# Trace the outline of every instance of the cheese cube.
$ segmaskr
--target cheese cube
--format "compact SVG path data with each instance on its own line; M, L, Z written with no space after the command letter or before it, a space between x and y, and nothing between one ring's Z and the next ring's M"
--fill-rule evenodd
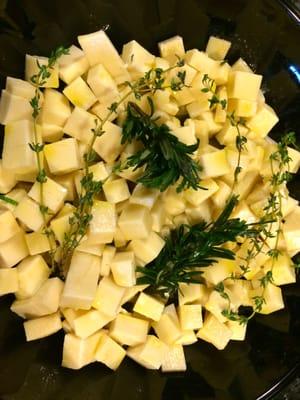
M6 194L15 186L17 182L15 173L13 171L3 168L3 163L1 159L0 160L0 193L5 194Z
M6 241L0 244L0 268L9 268L15 265L22 260L28 255L28 249L25 242L24 233L21 231Z
M189 283L191 284L184 283L180 283L179 285L178 298L179 306L182 306L186 304L193 303L202 304L202 305L206 302L207 298L207 291L205 285L201 284Z
M230 340L243 341L244 341L246 336L247 324L240 324L239 321L233 321L229 320L226 324L231 331L232 332L232 336Z
M120 216L118 222L120 228L124 235L127 240L138 239L142 239L146 238L149 234L151 229L152 223L151 216L149 210L145 207L133 204L130 204L125 207Z
M258 313L265 314L269 314L282 309L284 308L284 303L282 295L282 291L281 288L276 286L269 282L263 292L262 291L262 287L258 287L258 289L253 290L252 294L252 298L254 298L258 295L259 296L263 295L264 299L264 303L260 312Z
M101 263L100 274L102 276L107 276L110 274L112 261L114 257L116 252L116 248L113 246L105 245L103 251Z
M39 65L43 66L44 65L48 65L49 60L47 57L33 56L26 54L25 65L25 80L31 82L31 77L39 73ZM45 79L45 83L40 87L49 88L59 88L58 68L57 64L52 67L54 68L49 69L50 75L49 77Z
M135 267L135 258L133 252L128 251L126 252L121 252L116 254L113 259L111 263L111 269L114 280L118 286L129 287L134 286L136 282Z
M185 213L189 223L193 225L202 221L210 222L212 221L211 204L210 200L209 199L203 202L198 206L187 205L186 210L185 208Z
M57 332L62 329L62 325L59 311L57 313L50 315L30 320L24 322L24 328L27 341L35 340L49 336Z
M3 89L1 93L0 108L0 123L4 125L13 122L21 120L32 120L32 109L30 105L28 100L22 97L17 96L10 93Z
M102 159L108 163L111 163L115 161L121 153L124 147L121 143L122 135L122 129L118 126L110 122L106 122L103 127L104 132L101 136L97 138L93 147L96 152Z
M238 117L248 117L246 118L252 117L256 114L257 110L257 102L243 99L230 99L228 102L228 112L230 113L234 112L235 116Z
M117 313L121 305L121 302L125 293L125 287L118 286L110 277L105 277L101 279L99 284L97 288L96 294L93 300L92 306L98 310L108 315L115 316Z
M15 293L18 289L19 286L18 281L18 276L17 269L15 268L0 268L0 296L11 293Z
M231 45L231 42L219 38L214 36L210 36L206 47L206 52L208 56L216 60L224 60Z
M14 216L11 211L7 210L0 210L0 243L2 243L13 237L15 235L20 231L20 228L14 217Z
M162 364L161 369L162 367L162 372L175 372L186 371L187 368L185 358L183 346L179 344L172 344L174 345L169 345L163 361Z
M89 87L80 76L73 81L63 90L63 94L68 98L73 105L84 109L85 110L89 109L97 100L97 99Z
M24 299L16 300L12 303L11 310L21 317L24 318L33 318L43 316L54 313L58 311L62 291L64 285L62 281L58 278L51 278L46 280L34 295L34 296Z
M194 126L190 125L191 126L186 126L177 128L172 130L172 134L177 137L179 141L187 145L192 145L196 143L197 141L195 134L195 130Z
M39 231L43 227L44 223L43 216L37 203L26 195L19 203L14 212L16 218L24 224L31 230L35 231Z
M194 330L199 329L201 328L203 324L202 317L202 306L199 304L190 304L188 305L183 305L179 306L178 310L180 325L182 330Z
M149 295L142 292L139 296L134 306L133 310L138 313L154 321L159 321L163 312L164 308L164 304L155 298Z
M70 116L66 122L63 129L66 134L75 138L80 141L85 143L89 143L92 139L93 135L92 131L95 127L96 122L97 118L92 114L79 107L75 107L72 111Z
M50 124L44 124L42 125L41 126L41 133L43 141L44 142L49 142L49 143L58 141L62 139L64 133L62 127L56 125Z
M186 207L186 203L185 199L184 192L180 192L180 193L177 192L177 188L173 186L171 186L163 193L162 198L164 206L165 212L170 215L175 216L179 215L183 213Z
M53 143L49 144L44 147L44 153L51 173L55 175L62 175L80 169L80 164L78 146L76 140L72 138L64 139L58 142Z
M239 58L232 66L232 70L235 71L239 71L253 73L253 72L249 65L241 58Z
M109 332L111 337L122 345L135 346L146 341L149 325L148 321L133 317L130 315L118 314L114 321L111 323Z
M36 293L41 286L48 278L50 274L50 270L47 265L42 256L37 255L35 256L30 256L23 260L17 267L18 273L19 288L16 294L16 298L21 299L32 297Z
M165 245L165 241L155 232L151 232L146 239L135 239L131 241L130 246L133 251L135 256L140 260L146 264L150 263L153 260L157 257Z
M75 319L79 318L79 317L84 315L88 313L90 311L79 310L75 310L71 308L61 308L60 310L62 314L62 315L68 323L72 331L73 330L74 332L74 323Z
M228 300L223 297L220 293L214 290L209 294L209 296L207 301L205 304L205 309L211 313L216 318L222 323L227 321L227 318L222 314L223 310L228 309ZM230 291L227 287L225 293L230 297Z
M135 187L130 197L129 202L132 204L136 204L147 207L147 208L152 209L152 208L160 193L159 190L155 189L148 188L139 183L135 186Z
M204 111L199 117L199 119L205 121L208 129L209 136L211 136L217 133L221 130L223 125L215 122L214 117L214 113L211 111Z
M16 96L18 96L28 100L31 100L35 95L35 86L30 83L26 81L8 76L6 79L6 85L5 89L10 93ZM41 93L41 101L43 100L43 96Z
M101 244L108 243L112 242L116 228L116 212L115 205L108 202L102 201L94 201L91 213L92 215L92 219L89 226L89 233L88 240L89 244Z
M152 220L152 229L153 231L158 233L161 231L162 227L164 224L166 216L164 204L162 203L160 199L154 203L150 213Z
M253 131L257 138L263 138L267 136L267 135L276 124L279 120L275 112L271 107L265 104L258 108L257 113L251 118L247 122L247 127L252 131Z
M105 314L97 310L91 310L81 315L77 316L73 321L74 333L80 338L84 339L90 336L99 330L110 322L114 317Z
M104 245L99 245L97 244L93 245L88 243L88 240L86 240L82 239L82 240L78 246L77 245L76 251L78 251L91 254L98 256L102 256L104 248ZM100 273L101 275L101 271L100 269Z
M166 59L172 64L176 63L177 60L178 62L178 57L181 58L184 56L185 52L183 41L183 38L179 36L175 36L160 42L159 41L158 45L161 57Z
M155 56L150 53L143 47L139 43L133 40L123 45L122 53L121 57L124 62L127 66L128 70L133 78L134 80L142 75L153 66L155 60Z
M134 347L129 348L127 351L127 355L135 361L146 368L155 370L160 368L165 357L165 354L168 348L165 344L156 337L152 335L148 335L145 343L139 345Z
M96 116L101 120L107 118L108 121L111 122L116 118L116 114L114 113L108 114L108 107L110 107L111 103L108 104L104 103L97 102L90 110L91 113ZM122 109L122 105L120 105L117 110L119 112L117 113L121 112Z
M300 209L299 205L296 209L287 216L285 222L283 226L283 233L286 245L287 250L288 252L299 251L300 247Z
M227 201L231 193L231 189L229 185L228 185L224 182L218 179L217 184L219 187L218 191L214 194L213 194L211 198L213 203L216 208L220 210L224 208Z
M127 288L126 289L123 297L121 303L122 306L126 303L134 299L136 295L145 290L149 285L135 285L135 286Z
M56 90L52 89L46 89L44 92L44 100L39 117L42 124L49 124L56 125L62 127L70 115L71 111L70 105L68 100L63 94Z
M206 318L205 318L203 326L197 333L197 337L206 341L214 345L217 349L222 350L225 348L232 336L232 332L230 328L220 322L211 314L207 314Z
M211 178L221 176L226 174L230 172L230 167L228 163L226 154L226 150L223 149L209 153L203 154L201 155L199 160L200 164L203 168L202 176L206 178Z
M207 179L202 181L201 182L201 187L205 188L206 189L201 189L195 190L191 188L188 189L184 191L184 195L187 201L194 206L198 206L218 191L219 187L217 183L213 180L211 179Z
M30 255L33 256L35 255L44 253L49 251L50 249L50 245L49 240L45 234L41 232L33 232L25 235L25 239L28 249Z
M68 273L66 279L60 305L63 307L71 307L77 309L82 309L89 310L95 297L100 271L100 258L91 254L75 252L72 258Z
M89 62L90 66L93 66L97 64L102 64L107 70L115 80L118 85L125 81L129 81L130 77L126 69L125 65L114 46L108 37L104 30L100 30L89 34L79 36L78 40Z
M65 201L74 201L76 195L75 182L75 174L74 173L71 173L63 175L59 176L56 176L55 179L56 183L66 189L66 194Z
M117 97L119 93L117 86L115 82L112 77L106 69L101 63L92 67L89 71L87 77L87 83L91 88L95 95L102 103L106 103L113 102Z
M73 80L82 75L88 70L89 66L88 60L85 56L83 51L76 46L72 45L69 49L69 53L61 56L58 60L59 68L59 75L60 79L64 81L67 84L71 83Z
M47 182L43 183L43 187L44 205L49 208L50 212L56 213L63 205L67 195L67 189L57 183L53 180L47 177ZM39 203L40 201L40 182L35 182L28 193L28 196L34 200Z
M178 325L178 321L174 320L170 314L164 313L161 317L159 321L153 323L152 326L160 340L169 345L170 345L174 344L176 340L178 340L181 336L181 331Z
M259 91L262 80L262 76L247 72L239 71L233 71L230 75L227 88L228 92L228 98L234 98L241 99L251 101L256 101Z
M111 203L118 203L128 199L130 196L130 194L127 183L125 179L116 179L114 180L110 180L106 182L103 186L103 190L107 201Z
M28 143L34 143L34 131L32 121L22 120L21 121L13 122L5 126L5 130L2 159L2 167L8 170L12 170L16 173L37 173L36 155L30 148ZM19 135L21 131L23 135Z
M289 162L289 172L294 173L295 173L299 170L300 166L300 152L294 149L295 148L289 148L288 146L288 154L291 159Z
M277 259L273 260L268 260L264 266L264 271L272 270L272 279L273 277L272 283L278 286L297 282L296 281L296 273L292 261L288 255L284 253L280 253Z
M102 334L100 338L96 351L95 357L96 361L101 362L111 369L116 370L120 365L126 355L126 351L117 343L106 334Z
M55 237L60 244L62 245L65 239L65 235L70 229L70 222L69 224L70 219L73 215L73 212L72 212L65 214L60 216L60 215L50 221L50 226L55 235Z
M218 259L217 262L216 262L208 267L203 269L203 278L208 282L213 285L217 285L220 282L229 277L232 273L236 271L238 267L238 265L235 260Z
M65 335L64 343L63 348L63 353L62 366L68 368L77 370L95 361L95 354L100 338L104 334L100 331L89 337L85 339L78 338L74 334L70 333Z

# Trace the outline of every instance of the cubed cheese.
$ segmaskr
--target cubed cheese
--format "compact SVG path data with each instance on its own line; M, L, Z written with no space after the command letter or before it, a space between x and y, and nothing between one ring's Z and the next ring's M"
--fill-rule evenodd
M255 135L258 139L266 137L267 135L276 124L279 120L275 112L271 107L265 104L258 108L257 113L247 121L247 125L250 130L254 132Z
M205 189L201 189L195 190L191 188L187 189L184 193L186 200L194 206L198 206L218 191L219 187L217 183L213 180L211 179L207 179L202 181L201 182L201 186Z
M199 160L200 164L203 168L203 177L208 178L212 178L224 175L230 172L230 167L228 163L226 154L226 150L222 149L224 150L219 150L201 155Z
M85 56L83 51L76 46L72 45L69 49L68 54L62 56L58 59L59 69L59 75L60 79L64 81L67 84L71 83L73 80L82 75L88 70L89 66L88 60Z
M134 306L133 310L138 313L154 321L159 321L161 317L162 313L164 309L164 305L162 302L151 296L142 292L143 293L140 293L138 298Z
M19 230L21 231L6 241L0 244L0 268L9 268L15 265L22 260L28 255L28 250L25 239L23 231Z
M116 83L105 67L101 63L92 67L89 71L87 77L87 82L95 95L101 102L106 103L113 102L117 97L119 93L118 88Z
M227 87L228 93L228 97L231 98L241 99L251 101L256 101L262 80L262 76L252 73L240 71L235 71L230 74L228 85Z
M50 245L48 237L42 232L33 232L25 235L25 239L28 249L29 253L31 256L44 253L49 251L50 249Z
M128 204L122 212L119 218L118 223L124 235L127 240L138 239L142 239L146 238L149 234L152 226L152 221L149 209L145 207L133 204Z
M106 334L104 333L100 338L98 345L96 349L95 357L96 361L98 361L104 364L112 370L116 370L120 365L126 355L126 351L117 343Z
M87 338L93 334L98 331L110 322L114 317L106 314L98 310L91 310L79 316L73 320L74 333L79 337L83 339Z
M31 82L32 75L33 76L39 73L39 65L48 65L49 60L47 57L33 56L27 54L26 56L25 63L25 79L30 82ZM58 88L59 84L58 71L58 66L56 63L50 70L49 68L50 76L45 79L45 83L42 84L41 87L50 88Z
M85 110L89 109L97 100L97 99L92 91L82 78L78 77L73 81L63 90L63 94L68 98L73 105L84 109Z
M62 329L62 325L59 311L51 315L46 316L34 319L24 322L24 328L27 341L35 340L49 336L57 332Z
M199 330L197 334L198 338L202 339L214 345L217 349L222 350L225 348L232 336L232 330L224 324L218 321L212 314L208 314L204 321L203 327Z
M147 264L149 263L157 257L165 245L165 241L155 232L151 232L146 239L135 239L131 241L130 246L134 253L137 258Z
M0 268L0 296L11 293L15 293L18 289L19 287L18 280L18 276L17 269L15 268Z
M45 156L51 173L55 175L62 175L76 170L80 168L80 164L78 146L76 140L72 138L64 139L58 142L52 143L45 146L44 151Z
M135 260L134 253L130 251L120 252L115 255L111 263L111 270L114 280L118 286L129 287L134 286L136 282L135 265Z
M231 42L225 40L214 36L210 36L206 47L206 52L208 56L216 60L224 60L231 45Z
M1 210L0 208L0 243L2 243L13 237L15 235L20 231L20 228L14 216L11 211L7 210Z
M43 185L43 196L44 200L43 205L49 208L50 212L56 213L63 205L67 195L67 189L57 183L53 180L47 177L47 181ZM28 193L28 196L40 204L40 182L35 182Z
M3 167L3 163L1 159L0 160L0 193L5 194L6 194L15 186L17 182L15 173L11 170L8 170Z
M115 316L120 308L123 297L125 293L125 287L122 287L116 284L111 277L103 277L100 281L96 291L96 294L93 301L92 306L102 312L108 315Z
M71 111L70 105L68 100L63 94L56 90L52 89L46 89L44 92L44 100L40 115L39 117L42 124L49 124L56 125L62 127L70 115Z
M146 341L149 325L148 321L133 317L130 315L118 314L115 320L111 323L110 328L110 336L119 343L123 345L135 346Z
M183 346L179 344L168 345L168 349L165 354L164 360L163 360L161 368L162 368L162 372L173 372L186 371L187 368L186 363Z
M176 340L178 340L181 336L181 331L176 320L175 322L171 315L164 313L159 320L159 321L153 323L152 325L156 333L160 340L169 345L170 345L174 344Z
M26 195L19 203L15 210L14 214L16 218L24 224L31 230L35 231L39 231L43 227L44 223L43 216L37 203Z
M91 213L93 217L90 223L89 230L88 242L91 244L101 244L108 243L112 242L116 228L116 214L115 205L108 202L102 201L94 201Z
M108 121L104 124L103 129L104 133L96 139L93 149L97 152L102 159L108 163L111 163L117 159L124 147L121 143L122 133L122 129L118 126Z
M118 203L128 199L130 196L130 194L127 183L125 179L119 178L121 179L116 179L107 181L103 186L103 190L107 201L111 203Z
M32 120L32 109L30 104L28 100L22 97L14 95L10 93L3 89L1 93L0 108L0 123L4 125L13 122L20 120Z
M199 329L201 328L203 324L202 315L202 306L199 304L190 304L188 305L183 305L179 306L178 310L180 325L182 330L194 330Z
M139 345L134 347L129 348L127 351L127 355L135 361L141 365L148 369L159 369L161 366L168 348L165 343L164 343L156 337L152 335L148 335L145 343Z

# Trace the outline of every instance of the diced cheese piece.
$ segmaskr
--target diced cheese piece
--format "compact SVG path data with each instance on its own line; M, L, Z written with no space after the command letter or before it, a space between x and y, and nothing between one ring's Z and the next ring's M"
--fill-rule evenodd
M0 243L2 243L13 237L15 235L20 231L20 228L14 216L11 211L7 210L1 210L0 208Z
M60 305L63 307L71 307L77 309L82 309L89 310L95 297L96 293L100 270L100 258L91 254L75 252L72 258L68 273L66 279Z
M14 212L16 218L24 224L31 230L35 231L39 231L43 227L44 223L43 216L37 203L26 195L19 203Z
M107 35L103 29L98 31L85 35L78 36L78 40L89 62L90 66L93 66L97 64L102 64L112 76L115 80L117 84L130 80L130 78L125 66L125 65L114 46Z
M262 76L247 72L235 71L230 74L228 83L227 87L228 93L228 98L234 98L246 100L251 101L256 101L262 80Z
M272 260L268 260L264 266L264 271L272 270L272 283L278 286L297 282L296 281L296 273L292 261L288 255L284 253L280 253L277 259Z
M250 298L250 292L252 289L252 283L251 281L247 281L243 279L236 279L232 281L231 280L227 286L230 292L230 298L233 309L238 309L241 305L246 306L251 306L252 302Z
M97 102L90 110L91 114L92 113L100 119L102 120L106 117L108 121L111 122L116 118L116 114L114 113L112 113L108 115L108 107L110 107L112 103L108 104ZM120 105L117 109L118 114L120 111L121 113L122 107L123 105Z
M199 119L205 121L208 129L209 135L210 136L211 136L217 133L221 130L223 125L221 124L216 123L214 119L214 115L212 111L204 111L199 117Z
M80 169L80 164L78 146L76 140L72 138L64 139L58 142L53 143L49 144L44 147L44 153L51 173L55 175L62 175Z
M227 201L231 193L231 189L229 185L228 185L224 182L218 179L217 184L219 188L218 191L214 194L213 194L211 198L213 203L216 208L220 210L224 208Z
M165 357L162 363L162 372L175 372L186 371L187 368L185 358L183 346L179 344L168 345L168 349L165 355Z
M103 186L103 190L107 201L111 203L118 203L128 199L130 196L130 194L127 183L125 179L119 178L121 179L110 180L106 182Z
M66 134L71 136L82 142L86 143L90 143L93 135L92 131L95 127L96 122L97 118L92 114L79 107L75 107L72 112L70 116L66 122L63 129Z
M63 353L62 366L68 368L77 370L95 361L95 357L96 349L98 345L100 339L103 333L100 331L89 337L85 339L78 338L78 337L71 333L65 335L64 343L63 348Z
M240 71L244 72L253 73L253 72L249 65L241 58L239 58L232 66L232 70L235 71Z
M31 82L31 77L38 74L39 72L39 66L48 65L49 60L47 57L33 56L26 54L25 65L25 80ZM50 70L49 68L50 76L44 80L45 82L44 84L39 86L46 88L58 88L59 86L58 70L58 66L56 63Z
M63 175L59 176L56 176L55 179L56 183L66 189L66 194L65 201L74 201L76 195L75 180L75 174L74 173L71 173Z
M43 183L43 187L44 205L49 208L49 210L55 213L62 207L66 198L67 194L67 189L57 183L53 180L47 177L47 182ZM40 182L35 182L28 193L28 196L40 204Z
M205 285L201 284L189 283L191 284L184 283L180 283L179 286L178 296L179 306L182 306L186 304L192 303L203 304L206 302L207 298L207 291Z
M9 268L15 265L22 260L28 255L28 249L25 240L23 231L21 231L6 241L0 244L0 268Z
M93 172L93 179L97 181L103 181L108 177L110 173L110 170L109 166L105 165L105 163L101 161L91 166L90 166L89 170L92 174Z
M203 327L197 332L197 337L206 341L214 345L217 349L222 350L225 348L232 336L232 332L229 327L224 324L220 322L211 314L207 314L204 321Z
M63 329L65 333L72 333L72 329L68 322L66 321L68 320L64 320L63 322L62 320L62 329Z
M35 95L35 86L30 83L26 81L8 76L6 79L6 85L5 89L10 93L16 96L18 96L28 100L31 100ZM43 97L41 93L41 102L43 99Z
M139 296L134 306L133 310L138 313L154 321L159 321L163 312L164 308L164 304L155 298L149 295L142 292Z
M90 336L102 328L110 322L114 317L107 315L102 312L98 310L91 310L81 315L74 319L73 323L74 329L74 333L80 338L84 339Z
M176 136L177 137L179 141L187 145L192 145L196 143L197 141L196 137L195 136L195 129L191 124L190 126L186 126L174 129L173 128L172 134Z
M29 147L28 143L35 143L33 125L32 121L22 120L21 121L13 122L5 126L5 130L2 159L2 167L8 170L12 170L16 173L37 173L36 155ZM23 135L19 135L21 131ZM39 129L38 134L39 136Z
M187 204L187 206L185 210L185 213L187 217L189 223L193 225L202 221L210 222L212 221L211 204L210 199L203 201L199 206L195 206Z
M226 324L231 331L232 332L232 336L230 340L243 341L244 341L246 336L247 324L242 324L238 321L233 321L229 320Z
M0 296L11 293L15 293L18 289L19 286L18 281L18 276L17 269L15 268L0 268Z
M190 304L188 305L183 305L179 306L178 310L180 325L182 330L194 330L199 329L201 328L203 324L202 315L202 306L199 304Z
M252 280L269 258L268 254L269 248L265 243L262 247L259 252L253 260L252 258L248 264L246 260L249 248L251 248L252 244L249 240L245 240L236 254L236 258L239 265L247 268L248 272L244 273L244 277L248 280Z
M49 336L57 332L62 329L62 325L59 311L54 314L34 319L24 322L24 328L27 341L35 340Z
M231 215L231 218L238 218L241 220L243 220L249 223L253 223L257 221L257 219L256 217L250 209L247 204L244 200L241 200L234 210Z
M135 187L129 199L130 203L144 206L150 209L152 209L152 208L160 193L159 190L155 189L148 188L139 183L135 186Z
M117 97L119 93L117 85L112 77L107 70L101 63L92 67L89 71L87 77L87 83L91 88L95 95L101 102L106 103L113 102Z
M156 333L160 340L169 345L174 344L176 340L178 340L181 336L181 331L178 325L178 322L173 319L171 315L164 313L161 317L159 321L153 323L152 325Z
M62 291L64 285L62 281L58 278L50 278L43 283L34 296L24 299L16 300L12 303L11 310L23 318L33 318L43 316L57 312L59 305Z
M73 214L71 211L70 213L59 216L51 220L50 225L50 226L52 230L55 235L55 237L61 245L62 245L64 241L65 235L70 229L70 225L69 221Z
M289 172L294 173L295 173L299 170L300 166L300 152L294 149L295 148L289 148L288 146L288 154L291 159L289 162Z
M31 297L35 294L42 285L48 278L50 274L50 270L47 264L44 260L42 256L37 255L35 256L30 256L25 259L19 264L17 268L18 274L19 288L16 294L16 298L21 299Z
M103 250L101 263L100 274L102 276L107 276L110 274L112 261L114 257L116 252L116 248L113 246L105 245L104 249Z
M228 145L235 144L237 136L238 136L238 131L236 126L232 125L232 123L227 119L223 126L221 130L216 136L217 139L220 144L224 145ZM248 131L248 129L244 126L240 124L239 123L238 127L240 134L241 135L246 136Z
M204 112L209 111L209 100L212 94L208 93L201 92L197 93L197 97L195 101L193 101L189 104L186 107L188 114L190 118L197 118L201 116ZM191 92L194 94L195 98L196 96L195 92ZM198 88L197 91L198 92Z
M114 240L114 245L116 248L125 247L127 243L127 241L123 233L119 227L117 226L114 236L113 242Z
M120 365L126 355L126 351L117 343L106 334L102 334L100 338L98 345L96 349L95 357L96 361L101 362L111 369L116 370Z
M181 58L184 56L185 52L183 40L184 39L180 36L175 36L168 39L158 43L158 45L161 57L166 59L172 64L178 61L178 57Z
M126 290L125 287L118 286L112 279L111 277L103 277L100 282L97 288L96 294L93 300L92 306L98 310L108 315L112 316L116 315L121 305L122 300Z
M231 45L231 42L225 40L214 36L210 36L206 47L206 52L208 56L216 60L224 60Z
M182 333L181 337L177 340L176 339L175 344L186 346L184 345L190 345L196 343L198 340L196 335L194 331L192 330L184 330L186 331L182 331Z
M165 242L156 232L151 232L146 239L135 239L131 241L130 246L134 253L137 258L147 264L154 260L158 256L165 244Z
M14 213L15 210L19 202L19 200L20 202L25 195L26 197L26 192L24 189L20 188L16 188L9 192L7 194L8 197L16 202L16 204L8 203L4 200L0 198L0 205L1 209L9 210Z
M146 341L149 325L148 321L133 317L130 315L118 314L114 321L111 323L109 332L111 337L122 345L135 346Z
M108 202L102 201L94 201L91 213L93 217L89 225L89 229L88 244L101 244L108 243L112 242L116 228L116 212L115 205Z
M127 355L135 361L146 368L151 369L159 369L161 366L168 348L165 343L161 341L156 337L152 335L148 335L145 343L139 345L135 347L132 347L127 350Z
M40 232L33 232L25 235L25 239L28 249L30 255L33 256L35 255L44 253L49 251L50 249L50 245L49 241L47 237L44 233Z
M6 194L15 186L17 182L15 173L13 171L3 168L3 163L1 159L0 160L0 193L5 194Z
M204 189L195 190L191 188L187 189L184 193L186 200L194 206L198 206L218 191L219 187L215 181L211 179L208 179L201 181L201 187L206 188Z
M263 138L267 136L267 135L276 124L279 120L275 112L271 107L265 104L258 108L257 113L247 121L247 127L252 131L253 131L257 138Z
M174 216L179 215L183 213L186 207L186 203L184 195L184 192L177 193L176 187L172 186L171 186L163 193L162 198L164 206L165 212L170 215Z
M130 251L120 252L115 255L111 263L111 270L114 280L119 286L128 287L134 286L136 282L135 268L136 268L135 264L135 260L134 253Z
M62 139L64 133L62 127L56 125L50 124L43 124L41 127L41 133L43 141L44 142L49 142L49 143L58 141Z
M243 99L230 99L228 102L228 112L230 113L234 112L235 117L247 117L247 118L251 117L255 115L257 111L257 102Z
M73 81L63 90L63 94L68 98L73 105L84 109L85 110L89 109L97 100L97 99L92 91L82 78L78 77Z
M283 233L287 249L288 252L297 251L299 251L300 247L300 209L299 205L296 209L287 216L285 222L283 226Z
M66 320L70 326L71 330L75 331L74 330L74 321L79 317L84 315L89 311L79 310L75 310L71 308L60 308L62 315Z
M234 272L237 270L238 266L235 260L218 259L217 262L211 265L207 268L202 269L204 270L203 275L202 275L206 281L213 285L217 285L220 282L227 278Z
M4 125L13 122L21 120L32 120L32 109L30 104L28 100L22 97L17 96L10 93L3 89L1 93L0 108L0 123Z
M150 233L152 222L151 216L149 210L145 207L133 204L129 204L129 205L125 207L121 214L119 218L118 223L124 235L127 240L139 239L143 239L147 238Z
M132 287L126 288L124 295L122 299L121 305L123 305L128 302L135 298L135 296L146 289L149 285L136 285Z
M68 55L62 55L58 60L59 68L59 75L60 79L64 81L67 84L71 83L73 80L82 75L88 70L89 66L88 60L85 56L83 51L76 46L72 45L69 49Z
M68 100L63 94L56 90L52 89L46 89L44 92L44 100L40 115L39 117L42 124L51 124L59 126L63 126L70 115L71 111L70 105Z
M122 51L122 58L124 62L127 66L128 70L133 78L135 79L148 70L153 66L155 60L155 56L150 53L143 47L139 43L133 40L124 45Z
M104 245L102 244L94 244L96 245L90 244L89 245L88 240L82 240L78 246L77 245L76 251L78 251L91 254L98 256L102 256L104 248ZM101 270L100 273L101 275Z
M103 127L104 132L101 136L96 139L93 149L97 152L102 159L108 163L111 163L117 159L124 147L121 143L122 133L122 129L118 126L110 122L106 122Z
M227 160L226 150L224 148L223 150L219 150L208 153L202 154L199 161L201 166L203 167L203 177L208 178L212 178L224 175L230 172L230 167Z
M152 230L159 233L161 231L162 227L164 224L166 215L165 210L164 204L162 203L160 199L158 199L154 204L151 210L152 226Z
M284 308L284 303L282 295L282 291L281 288L276 286L271 283L268 283L264 290L262 287L258 287L258 288L253 290L252 294L252 298L255 298L257 296L262 296L263 294L264 302L261 311L259 311L259 313L264 314L270 314L276 311L280 310Z

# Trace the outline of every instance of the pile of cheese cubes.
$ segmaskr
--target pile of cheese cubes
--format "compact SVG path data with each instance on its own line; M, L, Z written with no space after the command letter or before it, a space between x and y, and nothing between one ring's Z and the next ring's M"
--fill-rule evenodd
M69 228L69 219L75 209L73 202L80 192L83 173L83 157L89 145L96 119L106 118L110 104L117 101L130 90L123 82L136 80L152 67L167 69L176 63L179 57L185 59L185 66L171 69L166 75L166 83L180 71L186 71L186 87L176 93L169 89L157 92L152 96L158 123L166 123L182 143L191 144L200 139L199 147L193 156L202 166L201 183L207 190L176 192L176 187L171 187L163 193L134 184L143 171L130 169L112 173L115 162L134 154L140 144L121 145L121 136L127 101L135 101L146 112L150 111L146 95L139 100L130 95L104 126L105 133L93 144L99 159L90 168L95 180L106 180L102 193L94 202L90 227L86 236L74 253L65 281L51 276L45 255L50 249L48 240L43 231L43 219L39 209L40 185L36 180L37 168L35 155L28 145L34 141L34 127L30 102L35 90L29 78L38 72L37 62L47 64L47 58L26 55L25 80L8 77L0 102L0 121L5 127L3 153L0 162L0 192L15 200L17 205L0 200L0 295L15 293L11 310L23 318L27 341L45 337L63 329L65 333L62 366L77 369L93 362L101 362L113 370L118 367L126 355L146 368L167 371L186 370L186 365L183 347L203 339L221 350L232 340L244 340L247 327L226 319L222 312L229 304L213 287L231 275L241 273L240 265L249 247L248 241L234 249L237 256L235 261L221 260L204 271L205 284L181 284L178 296L178 305L166 303L144 291L146 286L136 285L136 266L143 266L156 258L165 244L164 236L169 230L182 223L194 224L204 220L210 222L218 216L231 192L238 155L235 143L237 131L227 117L229 112L246 119L240 133L248 138L246 149L241 154L242 171L235 189L240 201L232 216L251 222L256 222L263 212L270 190L269 178L271 174L269 157L277 145L267 136L278 120L273 109L267 105L260 89L262 76L254 73L242 58L231 66L224 60L231 43L215 37L210 38L205 52L194 49L186 51L181 37L177 36L159 43L160 57L155 57L134 40L124 45L120 56L105 32L101 31L78 37L80 47L72 45L68 55L61 56L44 86L37 128L38 139L45 144L42 162L48 177L44 185L45 206L49 208L48 222L55 235L57 244L61 245ZM280 255L273 267L274 283L269 283L264 293L265 301L261 313L266 314L284 308L280 286L296 281L291 259L300 249L300 208L285 187L282 192L282 211L285 222L279 240ZM253 297L263 292L259 279L272 267L267 253L274 245L274 239L269 237L263 250L250 265L244 279L226 280L225 289L230 297L233 312L240 307L253 305ZM219 104L211 110L209 100L213 94L202 91L206 73L214 80L218 97L226 102L225 110ZM290 172L296 173L300 164L300 153L290 148ZM62 91L57 90L61 80L65 85Z

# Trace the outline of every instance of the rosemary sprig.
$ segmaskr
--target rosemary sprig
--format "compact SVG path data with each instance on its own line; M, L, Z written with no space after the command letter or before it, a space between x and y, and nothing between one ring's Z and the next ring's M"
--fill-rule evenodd
M180 282L191 283L200 283L203 281L201 277L202 272L199 268L207 267L216 262L218 258L229 259L235 259L234 252L221 246L229 242L235 242L238 237L254 237L259 234L258 229L253 225L249 224L237 218L230 219L231 214L238 201L237 196L232 196L227 203L223 211L215 222L208 224L204 222L192 226L186 225L182 225L169 233L171 234L166 239L166 244L156 259L151 262L144 267L138 267L136 270L142 274L138 279L138 284L146 284L150 285L150 289L164 297L171 298L177 293Z
M190 156L198 147L198 141L193 145L187 145L179 141L177 137L173 135L169 127L165 124L159 125L155 122L151 116L146 114L135 104L130 102L127 108L127 117L123 126L122 139L122 143L131 143L134 139L143 143L144 148L128 158L119 169L125 169L132 166L134 170L146 166L142 175L137 181L150 188L155 188L161 191L165 191L169 186L175 184L181 177L181 181L176 188L178 192L190 187L196 190L202 187L199 184L200 179L199 175L200 167Z
M18 204L19 203L15 200L3 194L0 194L0 200L5 202L14 206L17 206Z

